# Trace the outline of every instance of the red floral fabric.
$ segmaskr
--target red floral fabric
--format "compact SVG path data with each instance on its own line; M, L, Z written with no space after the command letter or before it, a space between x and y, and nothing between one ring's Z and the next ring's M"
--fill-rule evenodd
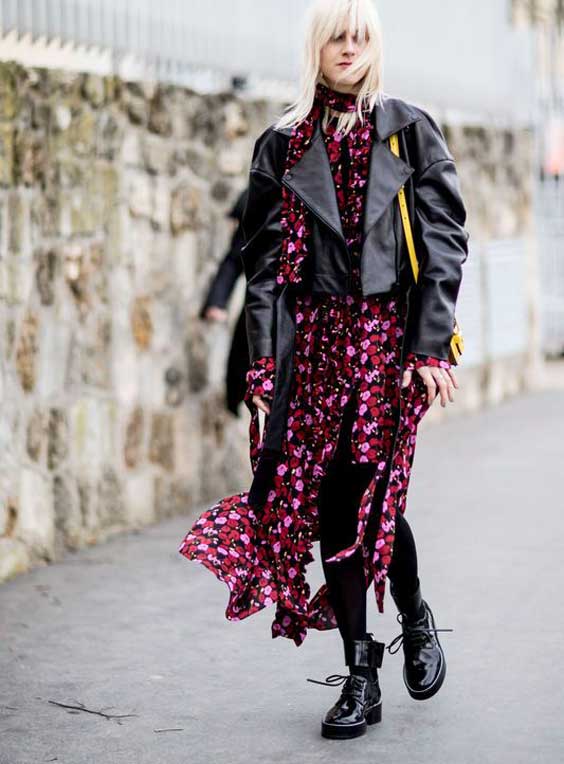
M372 134L371 121L356 125L344 139L330 124L324 137L331 166L346 240L353 260L352 292L344 296L297 294L295 305L296 337L286 436L268 497L260 510L248 504L248 491L224 498L202 514L182 541L179 552L204 565L229 587L230 594L225 616L231 620L240 620L275 603L272 637L283 636L301 645L310 628L329 629L337 626L325 583L313 597L305 575L315 541L319 539L317 500L320 483L337 445L342 412L351 395L356 399L356 411L350 440L353 461L374 463L374 475L362 497L358 510L357 539L328 560L337 564L362 547L367 589L373 581L378 610L383 612L386 575L393 551L396 512L404 512L418 425L428 407L425 384L419 374L414 374L410 385L401 389L401 356L408 302L403 297L361 296L359 266L362 235L362 216ZM287 227L279 278L299 281L300 271L296 264L307 256L307 215L287 199L286 214ZM247 374L246 402L252 414L249 431L251 465L255 471L262 448L252 394L272 393L274 382L274 358L259 358ZM368 539L365 533L376 488L381 479L386 486L375 538ZM289 148L289 163L295 160L311 132L311 123L306 121L293 132ZM425 362L440 366L440 360L410 356L406 361L418 368Z
M418 369L424 366L438 367L439 368L450 369L451 365L448 360L440 359L430 356L421 355L410 352L406 356L404 368L413 370Z
M244 400L249 408L251 404L253 395L257 395L267 399L272 399L274 388L275 366L275 357L265 356L255 360L246 375L246 390Z
M275 357L267 356L256 359L247 373L246 378L246 391L245 400L249 402L255 394L267 398L272 398L274 386L275 368ZM409 352L406 356L404 364L404 370L416 370L426 366L448 369L452 367L448 360L440 359L430 356L425 356Z

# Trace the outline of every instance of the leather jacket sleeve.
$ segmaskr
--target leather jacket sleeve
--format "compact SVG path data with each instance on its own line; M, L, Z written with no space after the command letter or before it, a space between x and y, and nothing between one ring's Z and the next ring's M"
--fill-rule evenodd
M256 141L250 171L247 202L242 216L242 227L245 242L241 250L244 271L247 283L245 295L245 311L250 363L261 357L274 356L275 338L275 301L280 288L276 281L277 272L283 238L281 227L282 188L280 180L283 170L283 158L272 128L268 128Z
M423 116L412 128L411 160L415 170L413 175L414 231L416 250L419 263L419 276L417 284L412 287L410 301L410 315L406 351L448 360L450 341L454 326L455 308L462 276L462 266L468 255L468 234L465 228L466 214L454 161L440 128L430 116L421 109Z

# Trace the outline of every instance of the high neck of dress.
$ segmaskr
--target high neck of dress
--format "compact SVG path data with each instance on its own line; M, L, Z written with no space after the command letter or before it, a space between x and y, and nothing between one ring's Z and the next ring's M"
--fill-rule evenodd
M351 113L357 111L357 94L353 93L346 93L335 90L320 82L316 84L315 100L322 105L327 107L336 112Z

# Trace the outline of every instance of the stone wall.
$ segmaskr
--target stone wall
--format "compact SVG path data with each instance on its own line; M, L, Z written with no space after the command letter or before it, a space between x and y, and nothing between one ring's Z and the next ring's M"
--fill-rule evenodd
M187 91L53 71L31 70L0 64L0 351L1 355L0 468L0 579L41 560L55 560L63 550L95 542L121 529L142 526L235 490L250 473L245 442L247 430L246 408L239 420L223 408L223 364L229 341L229 327L203 324L197 317L202 297L231 237L231 225L225 215L245 184L254 137L274 116L266 103L241 103L228 94L207 98ZM234 300L232 320L242 299Z
M62 553L178 513L186 513L247 485L250 475L247 440L248 414L244 406L238 419L223 409L223 375L231 328L241 305L243 283L231 305L229 326L204 324L197 317L204 293L231 237L227 213L245 183L255 136L275 119L279 105L239 100L232 95L202 96L187 90L0 64L0 394L0 581L37 563L56 560ZM528 156L527 136L475 128L453 128L447 133L461 170L473 237L525 231L531 207L526 165L516 165L513 158Z

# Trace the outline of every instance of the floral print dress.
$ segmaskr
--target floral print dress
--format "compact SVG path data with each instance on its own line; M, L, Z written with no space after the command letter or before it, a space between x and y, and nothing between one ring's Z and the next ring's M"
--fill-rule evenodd
M351 435L352 461L375 464L373 477L361 500L358 511L357 539L328 560L336 564L362 547L367 586L374 582L377 607L382 612L387 571L393 552L395 513L405 511L406 495L415 446L417 426L428 407L425 384L416 372L409 386L401 389L401 356L407 305L404 296L362 296L360 278L363 213L373 127L370 120L342 136L330 122L323 134L333 176L342 223L352 262L351 290L346 296L301 294L296 296L294 362L285 441L268 498L259 511L248 503L247 491L221 500L200 516L181 544L179 553L208 567L231 591L225 617L238 621L269 605L277 604L271 636L284 636L301 645L309 628L329 629L337 626L325 583L312 599L306 576L306 565L313 560L312 546L319 537L317 499L321 480L336 449L343 410L353 396L355 412ZM255 470L262 447L252 395L273 396L275 359L264 357L256 360L247 375L246 403L252 413L250 429L250 459ZM408 353L403 368L417 369L426 364L448 368L449 362ZM371 540L365 533L370 512L380 512L377 534ZM378 481L388 481L381 507L372 507Z

